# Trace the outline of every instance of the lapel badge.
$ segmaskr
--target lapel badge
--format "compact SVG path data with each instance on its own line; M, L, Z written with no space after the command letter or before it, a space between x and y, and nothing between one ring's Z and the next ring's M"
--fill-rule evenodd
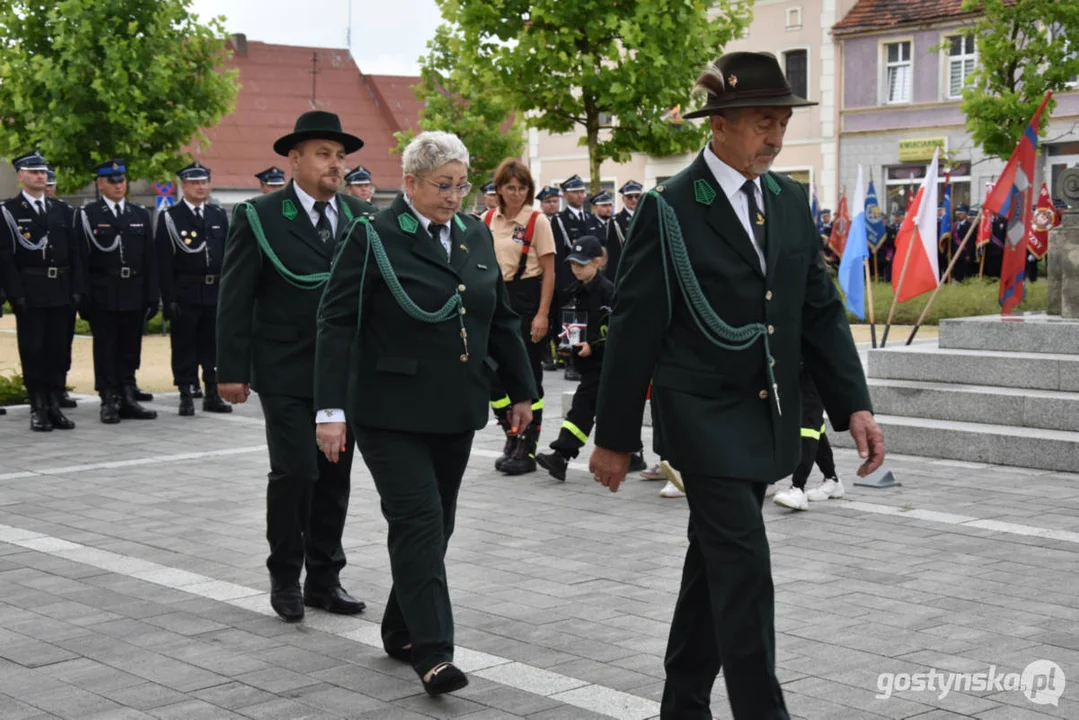
M468 248L464 244L460 244L462 245L459 245L459 249L464 252L467 252Z
M290 199L286 198L282 204L282 215L290 221L294 219L298 213L294 203Z
M761 226L765 224L765 219L763 215L758 211L756 217L756 225Z
M402 231L409 234L414 234L418 227L418 221L414 216L406 212L400 214L398 217L398 224Z
M701 177L694 182L694 195L697 202L710 207L716 196L716 191L709 183Z
M727 77L727 82L732 88L736 88L738 83L738 79L736 75L732 74Z

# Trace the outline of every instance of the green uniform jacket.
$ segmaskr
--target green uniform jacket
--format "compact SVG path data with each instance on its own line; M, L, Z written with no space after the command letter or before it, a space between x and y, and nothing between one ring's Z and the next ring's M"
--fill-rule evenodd
M224 254L217 318L218 383L250 383L254 391L302 398L313 398L314 388L316 314L323 286L302 290L286 280L260 248L245 212L240 208L234 215ZM348 223L343 207L346 203L353 217L374 214L378 209L363 200L344 194L337 194L339 212L336 242L323 244L298 198L290 181L283 189L245 201L255 207L268 243L285 268L297 275L328 273Z
M767 247L767 276L761 274L758 257L748 236L701 154L689 167L656 189L677 214L694 273L710 306L733 328L753 323L767 324L782 412L780 417L766 373L766 357L762 340L741 351L723 350L705 338L691 317L671 268L669 304L660 247L656 198L646 194L638 207L620 264L597 409L596 445L626 453L638 449L647 387L653 381L654 450L683 473L771 482L792 473L800 457L799 364L804 357L836 430L846 430L851 412L871 409L865 378L837 289L820 262L819 240L802 186L772 172L762 178Z
M366 223L357 223L349 234L336 263L319 310L315 408L345 408L348 422L368 427L418 433L460 433L484 428L489 416L490 374L493 369L513 402L534 399L537 393L520 331L520 319L511 309L489 229L481 220L459 213L451 224L451 255L448 262L442 244L428 235L401 195L371 220L404 291L423 311L436 312L458 291L462 296L468 353L466 358L458 316L433 324L413 319L399 306L378 269L373 251L368 259L360 317L360 285L368 242Z

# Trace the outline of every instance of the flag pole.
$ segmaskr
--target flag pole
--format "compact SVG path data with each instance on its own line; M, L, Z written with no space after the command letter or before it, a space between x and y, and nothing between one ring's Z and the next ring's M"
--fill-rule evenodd
M953 268L960 258L966 245L980 223L981 218L985 209L980 209L975 219L968 230L962 242L956 250L955 254L946 269L940 283L933 292L928 301L904 345L910 345L922 323L923 323L941 287L950 276Z
M864 262L864 267L865 273L870 326L872 348L877 348L877 343L875 321L875 312L873 300L871 277L868 257Z
M913 251L914 243L914 236L908 244L908 250L901 271L898 284L896 287L886 324L881 340L880 348L885 347L897 304L897 300L902 288Z

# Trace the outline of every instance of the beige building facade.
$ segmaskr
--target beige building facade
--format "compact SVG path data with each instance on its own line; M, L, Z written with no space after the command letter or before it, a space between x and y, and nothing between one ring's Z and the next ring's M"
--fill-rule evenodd
M795 91L816 102L818 106L796 109L787 132L784 148L773 169L788 175L809 187L815 187L822 207L834 208L840 192L838 155L839 79L836 48L831 38L831 27L855 4L855 0L757 0L753 6L754 18L745 36L728 44L726 52L747 50L771 52L776 55ZM554 184L576 173L590 182L587 148L579 144L584 128L570 133L554 134L536 130L529 130L526 158L539 186ZM685 168L693 159L695 153L659 158L636 152L627 163L604 162L599 170L604 189L615 190L628 180L634 179L651 188ZM621 200L616 196L616 209L621 208Z

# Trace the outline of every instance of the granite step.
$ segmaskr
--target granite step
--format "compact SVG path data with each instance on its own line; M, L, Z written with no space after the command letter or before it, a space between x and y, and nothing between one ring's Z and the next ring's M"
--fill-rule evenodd
M868 378L982 385L996 387L1073 392L1079 392L1079 354L1003 352L999 351L941 348L936 341L919 345L899 346L870 350L868 356Z
M989 421L1002 425L1070 431L1079 430L1079 393L953 384L933 382L884 379L870 379L868 382L874 409L878 414L977 423Z
M998 316L982 316L942 320L939 327L940 347L946 349L986 350L1008 352L1065 354L1079 354L1079 321L1038 312L1005 318Z
M1079 432L1028 428L1003 425L896 416L882 414L875 417L885 436L887 452L964 461L995 464L1053 471L1074 472L1079 468ZM829 439L837 447L854 448L853 441L848 433L830 432Z

